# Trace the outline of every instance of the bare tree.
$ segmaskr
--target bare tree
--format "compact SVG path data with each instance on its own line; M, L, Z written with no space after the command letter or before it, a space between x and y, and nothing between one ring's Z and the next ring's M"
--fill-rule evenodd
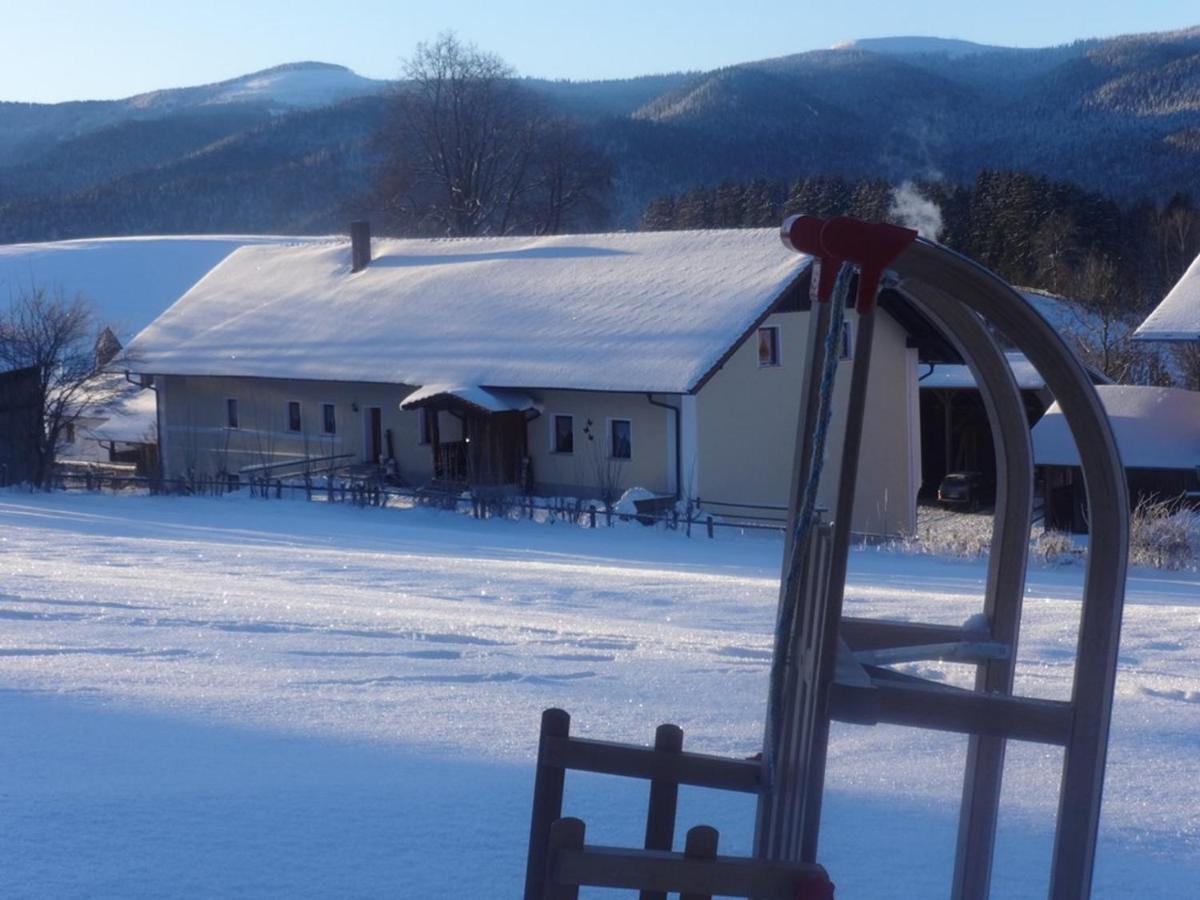
M582 430L587 442L587 456L595 489L604 508L607 524L611 525L615 507L622 493L624 460L614 455L605 438L590 417Z
M1163 273L1169 286L1174 284L1200 252L1200 215L1192 208L1190 197L1183 195L1176 195L1161 214L1158 223L1159 238L1162 256Z
M1048 285L1051 292L1060 293L1078 254L1079 230L1073 217L1068 212L1051 212L1038 226L1031 239L1033 256L1039 268L1036 273L1040 284Z
M27 442L34 454L31 469L34 486L49 488L57 455L77 420L87 408L111 399L114 379L101 377L111 348L103 332L97 334L90 305L80 295L68 300L61 291L52 292L44 287L32 287L21 292L11 301L7 312L0 313L0 370L28 369L35 373L33 404L41 409L33 426L36 432Z
M1181 382L1180 386L1193 391L1200 391L1200 343L1193 341L1175 345L1171 348Z
M551 115L543 117L535 134L536 146L533 177L529 190L523 195L518 221L534 233L543 234L559 233L570 227L600 227L607 221L608 212L603 199L611 186L612 170L610 161L592 147L582 127L567 116Z
M447 33L431 44L419 44L394 95L395 108L391 123L380 133L386 158L380 170L377 201L393 225L404 231L427 234L466 235L557 231L583 213L594 214L610 181L608 166L574 123L552 111L549 105L517 81L514 71L503 60Z
M1132 339L1137 320L1131 314L1120 279L1117 265L1112 260L1090 252L1078 268L1071 272L1067 282L1069 293L1083 304L1086 313L1078 316L1082 329L1076 336L1079 351L1084 361L1094 369L1118 383L1136 383L1147 381L1145 353Z

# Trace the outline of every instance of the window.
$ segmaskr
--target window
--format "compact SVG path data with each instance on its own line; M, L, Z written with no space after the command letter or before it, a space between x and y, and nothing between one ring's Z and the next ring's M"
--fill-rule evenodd
M301 412L300 402L296 401L289 401L287 405L288 427L288 431L295 432L300 432L302 429Z
M322 430L324 434L331 435L336 434L336 418L335 405L331 403L325 403L322 408Z
M75 423L69 422L64 424L63 441L67 444L74 444L76 440Z
M779 328L775 326L760 327L757 332L758 362L759 367L771 367L780 365L779 346Z
M553 428L552 443L553 453L572 454L574 448L573 415L554 415L553 420Z
M430 418L426 408L421 407L417 409L418 421L419 444L425 445L432 443Z
M624 419L611 419L609 423L610 443L610 456L615 459L631 459L632 451L632 429L630 420Z
M238 412L238 402L236 398L226 398L227 427L231 429L235 429L239 427Z
M848 360L853 358L853 340L851 326L850 322L844 322L843 326L841 351L839 359Z

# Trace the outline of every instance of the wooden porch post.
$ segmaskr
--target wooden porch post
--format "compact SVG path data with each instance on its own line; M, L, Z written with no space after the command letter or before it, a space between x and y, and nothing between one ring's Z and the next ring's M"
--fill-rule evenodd
M433 457L433 477L436 479L442 476L443 467L440 448L439 413L437 409L430 406L425 406L425 414L429 429L430 441Z

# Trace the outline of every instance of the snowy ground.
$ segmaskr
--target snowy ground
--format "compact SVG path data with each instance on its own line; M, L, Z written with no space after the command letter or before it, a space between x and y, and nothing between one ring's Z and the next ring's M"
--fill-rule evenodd
M748 755L759 745L780 545L778 536L694 538L629 526L606 530L474 520L426 510L372 510L233 498L196 500L0 493L0 895L7 897L289 896L517 897L522 876L534 745L540 709L557 704L572 711L578 732L647 742L658 721L677 721L693 749ZM1200 871L1200 575L1135 570L1130 580L1096 897L1192 897ZM945 897L953 849L963 738L844 726L836 730L822 853L843 898ZM848 612L957 623L976 611L984 564L864 549L853 553ZM1016 745L1010 755L994 897L1045 897L1058 752ZM1021 691L1040 696L1066 697L1082 569L1072 566L1031 572L1019 678ZM639 839L645 786L569 775L568 810L585 818L596 841L632 843ZM699 791L686 793L679 825L716 824L730 853L748 849L751 802ZM925 665L926 676L960 679L954 666Z

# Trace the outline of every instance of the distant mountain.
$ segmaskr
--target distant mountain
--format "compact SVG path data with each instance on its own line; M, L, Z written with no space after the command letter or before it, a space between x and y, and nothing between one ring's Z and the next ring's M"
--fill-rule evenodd
M1012 49L993 45L985 45L963 40L923 36L900 36L894 37L859 39L843 42L836 45L832 49L838 50L851 49L891 55L939 55L951 58L958 58L988 52Z
M53 104L0 102L0 166L30 161L55 150L60 144L135 122L178 120L220 122L223 115L232 117L229 131L241 130L250 121L258 122L267 117L303 109L319 108L356 97L380 94L392 83L364 78L343 66L317 62L302 62L278 66L229 80L200 86L159 90L113 101L81 101Z
M126 103L140 109L177 109L237 104L261 104L273 110L281 111L326 106L357 97L380 94L393 83L363 77L343 66L317 62L301 62L282 65L226 81L199 87L159 91L130 98Z
M878 38L715 70L593 82L528 79L524 84L584 123L615 163L614 225L630 226L651 198L728 178L785 180L816 173L889 179L942 177L965 183L985 168L1027 170L1124 200L1146 197L1162 201L1178 191L1200 195L1200 27L1175 32L1081 41L1053 48L1017 49L928 37ZM122 100L52 104L0 103L0 241L163 231L327 231L338 228L368 190L383 149L371 137L388 116L386 92L403 85L364 78L341 66L310 62L277 67L216 84L152 92Z

